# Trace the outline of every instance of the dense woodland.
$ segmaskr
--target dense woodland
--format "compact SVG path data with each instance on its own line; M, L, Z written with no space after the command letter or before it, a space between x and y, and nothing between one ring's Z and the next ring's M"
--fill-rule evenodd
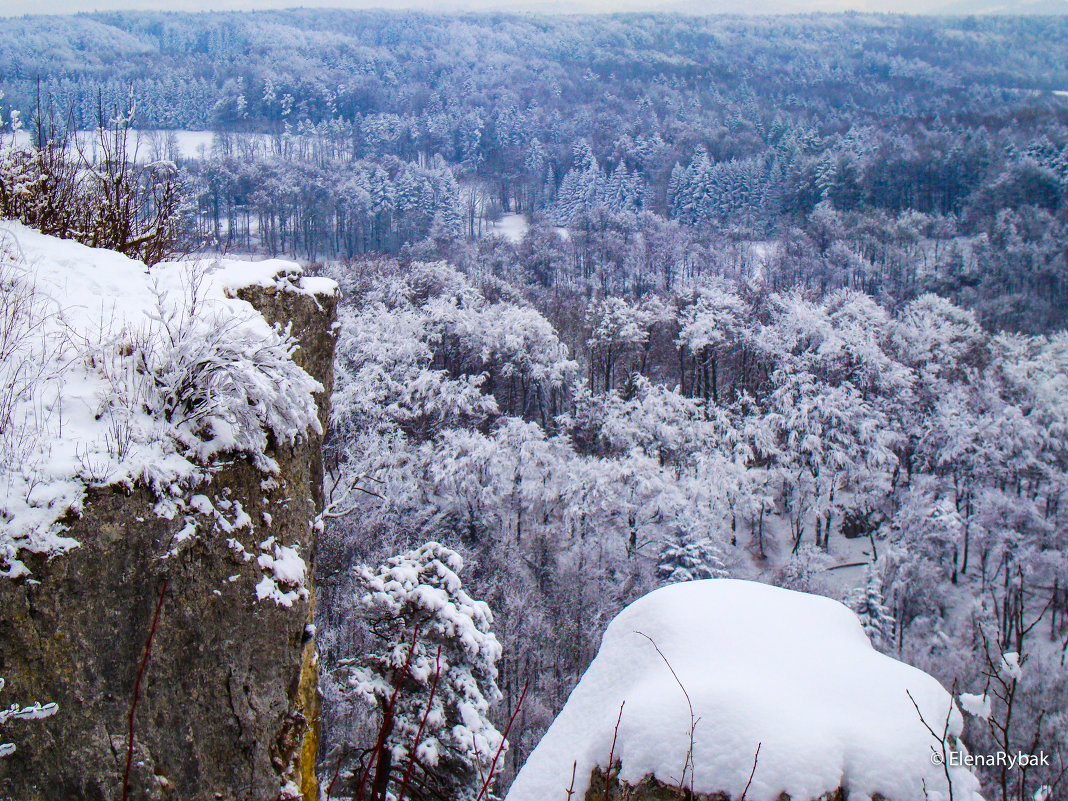
M840 289L818 298L715 278L638 301L610 296L566 308L555 326L513 287L494 279L473 281L446 265L408 268L383 263L332 272L346 287L334 412L332 464L344 494L322 551L322 652L327 666L361 650L362 634L345 606L361 582L346 566L379 560L429 540L447 542L468 556L466 587L491 605L502 650L497 682L505 697L497 713L502 726L531 682L513 737L506 776L519 767L596 651L600 631L621 607L663 582L730 575L849 600L878 647L981 695L988 652L996 665L1003 650L1027 655L1027 667L1014 706L1009 739L1023 747L1063 748L1068 706L1065 482L1068 478L1068 338L990 333L969 312L933 295L920 296L893 315L862 292ZM359 705L344 681L329 687L336 732L359 731ZM972 748L994 747L977 719L970 730ZM1056 778L1061 766L1029 777L1029 791Z
M496 789L504 790L595 654L604 625L627 603L665 582L731 575L845 599L859 614L876 647L935 674L947 687L992 699L989 718L969 716L965 739L973 751L1044 749L1052 767L984 774L990 798L1023 799L1061 781L1068 757L1068 337L1068 19L858 17L854 15L772 18L426 16L329 12L281 12L243 15L113 14L10 22L0 34L0 87L31 135L43 117L91 130L104 107L126 107L132 88L140 128L216 130L211 152L180 155L176 137L155 136L152 159L179 161L186 232L204 248L297 256L338 280L344 290L329 450L330 498L317 565L319 640L327 705L322 768L335 796L358 795L393 687L381 677L400 671L412 695L378 794L472 799L514 712ZM421 631L471 670L446 678L443 706L433 746L410 748L424 699L438 690L430 645L412 672L397 644ZM439 621L420 595L390 597L390 576L416 576L447 598L456 617ZM520 229L498 236L501 215L524 215Z
M141 128L216 129L221 135L208 157L188 163L198 234L228 249L261 249L315 260L377 252L444 255L464 265L517 264L520 280L591 284L594 290L640 294L696 272L715 272L743 243L783 242L766 277L781 288L803 280L815 289L852 286L895 305L930 290L975 309L986 326L1036 332L1063 325L1066 297L1063 199L1068 167L1068 22L1063 18L926 18L861 16L706 18L659 16L557 18L294 11L207 15L122 13L8 21L0 35L0 85L29 130L50 108L82 129L95 127L100 108L125 108L132 91ZM500 213L518 212L580 234L565 245L546 235L533 235L516 254L482 253L471 241Z

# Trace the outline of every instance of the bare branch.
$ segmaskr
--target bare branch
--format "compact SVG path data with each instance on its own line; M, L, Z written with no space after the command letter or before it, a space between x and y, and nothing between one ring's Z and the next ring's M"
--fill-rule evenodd
M745 801L746 795L751 785L757 767L759 755L762 744L762 742L758 742L755 754L754 753L753 765L747 782L740 797L739 801Z

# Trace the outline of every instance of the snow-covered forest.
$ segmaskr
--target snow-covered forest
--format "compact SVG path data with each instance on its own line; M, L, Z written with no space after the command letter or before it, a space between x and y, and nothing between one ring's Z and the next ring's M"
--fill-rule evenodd
M429 540L449 543L468 556L464 585L491 605L502 650L497 683L504 695L497 716L506 721L530 681L511 741L509 769L517 769L596 652L601 630L624 605L663 583L730 575L844 599L858 612L877 646L964 688L983 689L986 649L1027 654L1029 666L1014 708L1013 742L1059 742L1066 732L1065 607L1065 510L1060 502L1068 475L1068 339L1063 332L1037 336L985 331L972 313L934 295L919 296L892 313L856 290L837 290L820 297L771 292L762 282L712 278L638 300L616 296L552 303L546 314L514 287L494 279L473 280L446 264L403 266L385 262L331 270L345 291L331 452L339 512L320 551L324 661L331 666L362 648L346 602L361 586L347 566L380 560ZM331 731L346 732L351 699L343 682L329 692L337 699ZM981 722L970 731L975 746L989 745Z
M61 182L78 144L57 151L46 139L134 110L111 126L112 143L141 128L133 187L149 194L132 213L153 236L166 227L166 248L253 258L285 255L338 282L342 290L331 416L326 447L327 499L315 561L316 625L324 702L320 771L327 797L476 799L503 795L595 656L608 623L626 606L663 584L740 577L839 600L855 610L876 649L934 675L966 710L962 740L973 753L1044 751L1050 766L978 769L986 798L1051 800L1065 793L1068 752L1068 18L934 18L844 15L775 18L643 16L577 18L296 11L209 15L121 13L7 20L0 32L0 211L34 227L52 211L32 200ZM45 232L90 242L95 223L81 216Z
M978 311L984 324L1036 333L1065 324L1063 196L1068 89L1066 18L785 17L781 18L639 16L572 18L293 11L211 15L120 13L6 21L0 33L0 85L28 128L50 111L84 129L95 127L100 106L125 108L132 90L139 128L164 130L142 146L158 158L186 158L199 233L227 249L257 249L315 260L382 252L432 256L550 284L597 276L602 291L639 294L709 267L749 259L753 243L780 242L765 277L781 289L801 281L820 291L848 285L895 303L930 290ZM474 239L504 213L577 233L563 246L545 234L530 236L522 249ZM186 146L166 130L218 131L216 147ZM37 116L38 79L44 107Z

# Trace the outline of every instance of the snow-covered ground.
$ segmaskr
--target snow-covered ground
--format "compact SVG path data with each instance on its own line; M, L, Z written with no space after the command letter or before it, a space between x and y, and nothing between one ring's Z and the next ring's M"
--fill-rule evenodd
M488 223L484 235L489 236L494 235L502 237L513 244L518 244L526 235L530 228L530 223L525 214L506 214L498 221ZM566 242L570 239L570 232L567 227L557 226L552 229Z
M753 801L771 801L784 792L794 799L814 799L843 786L852 798L863 799L877 792L890 799L948 798L944 769L932 760L932 746L941 754L941 745L924 726L924 720L940 733L948 717L948 735L959 736L964 722L950 695L932 676L874 651L855 614L837 601L751 582L715 579L671 585L650 593L623 610L608 627L597 656L513 784L505 801L537 801L564 796L575 765L575 798L583 798L594 766L607 767L610 753L621 763L620 780L634 785L650 774L669 784L683 785L703 794L721 791L739 799L752 771L752 783L745 796ZM954 799L979 800L977 778L964 768L950 768Z
M138 131L139 145L149 149L158 148L161 142L164 148L173 143L181 158L203 158L211 154L215 135L213 131L150 131Z
M509 214L503 216L499 221L489 223L487 230L487 235L499 235L513 243L517 243L521 241L529 229L529 223L523 214Z
M132 159L137 163L147 163L158 160L201 159L211 155L217 135L211 131L171 130L131 130L128 144ZM78 144L89 158L93 158L99 147L97 131L80 131L77 136ZM267 147L268 134L229 134L235 142ZM32 141L32 133L22 128L15 137L14 144L20 147L28 146ZM10 146L11 134L0 137L0 143Z
M223 260L167 263L149 268L118 253L50 237L12 221L0 223L0 385L6 389L0 396L0 576L27 575L19 551L56 555L79 544L64 535L63 516L79 511L87 486L140 483L152 487L160 501L156 512L170 518L192 506L191 491L206 475L202 469L219 452L242 452L268 473L276 467L266 452L268 433L283 443L319 426L313 393L320 385L292 362L293 341L232 292L237 286L268 285L311 294L334 293L334 281L301 277L297 265L279 260L255 262ZM189 516L184 534L196 533Z
M759 263L765 263L772 257L777 254L780 244L777 240L772 240L768 241L753 241L748 244L750 255Z

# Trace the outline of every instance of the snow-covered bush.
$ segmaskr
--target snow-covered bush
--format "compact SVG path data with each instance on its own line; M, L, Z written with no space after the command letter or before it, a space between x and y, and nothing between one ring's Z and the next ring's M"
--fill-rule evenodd
M165 161L137 164L132 149L136 135L131 128L133 108L109 121L99 120L95 153L84 153L79 139L45 123L42 131L47 140L36 145L0 149L0 218L13 219L51 235L117 251L150 265L191 251L192 240L187 231L188 206L182 177L174 163Z
M268 434L279 443L291 443L308 428L320 432L313 394L318 384L301 370L295 368L291 357L297 346L289 331L275 328L266 335L249 324L256 312L235 316L197 307L203 302L196 288L204 279L194 268L189 274L189 290L182 299L172 299L167 290L158 290L156 315L129 356L146 385L123 399L128 403L140 395L149 414L167 421L192 458L204 463L220 452L235 451L253 454L261 469L274 469L265 456Z
M234 298L232 288L274 281L280 263L218 262L202 267L166 262L149 270L120 254L46 236L13 222L0 226L0 241L8 243L0 255L0 379L0 536L0 576L26 575L18 551L55 555L79 544L64 535L63 516L79 512L87 485L147 485L158 494L157 514L172 516L182 509L193 487L207 477L222 452L245 456L266 473L277 469L269 449L321 428L314 395L322 387L291 359L296 343L287 331L271 327L248 303ZM292 291L313 291L304 286L299 278Z
M371 774L376 777L372 798L384 798L387 784L396 796L413 763L417 772L406 789L416 798L472 799L479 795L504 739L488 718L491 705L501 698L496 683L501 647L491 630L494 617L485 603L472 599L464 590L458 574L464 562L456 552L432 541L415 550L396 556L377 568L357 567L356 612L364 622L368 638L362 655L350 661L349 690L379 712L379 730L385 738Z

